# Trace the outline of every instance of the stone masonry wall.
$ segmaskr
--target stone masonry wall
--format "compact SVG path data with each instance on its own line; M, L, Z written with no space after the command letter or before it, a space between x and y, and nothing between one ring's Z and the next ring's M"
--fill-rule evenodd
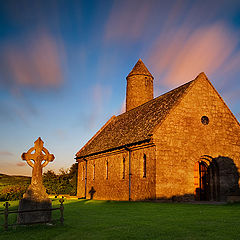
M232 159L239 171L240 163L240 128L239 124L205 77L201 76L179 103L170 113L159 128L155 130L154 137L154 142L156 145L156 198L170 198L174 196L183 196L193 198L194 190L194 165L203 155L207 155L211 158L215 158L220 156ZM202 124L201 119L202 116L207 116L209 119L209 125Z
M152 77L144 75L133 75L127 78L127 83L126 102L126 111L128 111L134 108L143 104L148 101L152 100L153 98L153 81Z
M129 155L128 151L125 150L121 151L117 151L106 154L99 155L98 157L91 157L87 158L87 179L86 196L88 200L91 197L89 192L93 186L95 192L92 199L111 200L129 200ZM135 200L155 198L155 152L153 146L140 146L142 147L132 149L131 158L131 171L132 175L131 180L131 199ZM78 192L77 194L80 198L85 196L85 173L86 162L79 162L78 183ZM146 153L146 166L147 170L146 174L146 178L143 178L143 157ZM125 175L123 168L123 158L125 158ZM94 171L94 164L95 166L95 174Z

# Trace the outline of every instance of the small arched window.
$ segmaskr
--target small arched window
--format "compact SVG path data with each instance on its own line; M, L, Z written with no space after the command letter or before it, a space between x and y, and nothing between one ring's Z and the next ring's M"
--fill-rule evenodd
M109 171L108 166L108 161L106 161L106 179L108 179L108 169Z
M82 172L82 180L84 180L85 170L84 166L83 165Z
M123 164L122 162L123 166L123 170L122 175L123 173L122 178L123 179L125 179L125 163L126 165L125 156L123 159Z
M144 154L143 159L143 178L146 178L146 154Z
M145 86L149 85L148 84L148 79L149 78L145 77Z
M93 180L95 180L95 164L93 164Z

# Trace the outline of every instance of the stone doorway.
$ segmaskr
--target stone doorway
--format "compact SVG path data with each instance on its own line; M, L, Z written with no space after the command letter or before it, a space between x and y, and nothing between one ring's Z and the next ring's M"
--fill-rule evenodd
M219 180L220 182L219 174L219 170L217 162L213 159L212 158L205 155L195 164L194 171L194 176L195 200L200 201L219 201Z
M238 169L233 160L228 157L220 156L213 158L207 155L203 155L200 160L195 163L194 170L194 185L195 193L194 191L195 200L200 201L226 201L229 194L233 193L239 189L239 174Z
M210 199L210 172L209 163L205 161L201 160L197 162L195 166L195 172L194 176L195 184L194 182L195 188L195 200L202 201L209 201Z

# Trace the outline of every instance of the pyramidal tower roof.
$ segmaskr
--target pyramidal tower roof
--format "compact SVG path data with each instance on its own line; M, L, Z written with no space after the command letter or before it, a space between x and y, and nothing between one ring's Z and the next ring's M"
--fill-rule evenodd
M149 71L145 65L140 58L137 63L135 65L132 70L128 75L127 78L130 76L135 75L142 75L151 76L153 78L152 74Z

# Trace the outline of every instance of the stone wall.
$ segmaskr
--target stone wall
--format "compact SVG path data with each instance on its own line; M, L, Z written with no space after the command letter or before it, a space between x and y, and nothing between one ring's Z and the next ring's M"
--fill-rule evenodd
M87 176L86 195L87 199L91 198L90 190L93 188L96 191L93 195L93 199L109 200L129 200L129 152L126 150L122 150L87 158ZM155 198L155 148L151 145L133 147L131 150L131 200L150 199ZM78 184L78 197L85 197L85 185L86 165L86 161L79 161ZM143 159L144 153L146 156L146 177L143 177ZM124 168L123 159L125 159L125 173Z
M127 82L126 99L126 111L128 111L149 101L153 99L153 78L149 76L143 75L132 75L127 78Z
M189 88L177 105L175 105L161 125L154 131L152 143L135 146L131 148L131 200L139 200L159 198L167 199L193 200L199 178L197 174L197 163L204 160L209 166L213 160L218 163L220 179L212 182L210 187L220 194L219 200L225 200L228 193L238 188L239 180L240 156L240 126L236 119L211 84L202 73ZM107 153L89 157L83 161L79 160L78 187L78 197L85 197L85 191L86 161L87 163L87 174L86 197L91 198L89 191L93 188L95 192L93 196L94 199L117 200L129 200L129 152L126 150L119 150ZM143 165L144 153L146 156L146 179L143 175ZM209 123L205 125L201 120L203 116L208 117ZM224 167L228 163L232 162L232 171ZM125 158L125 176L123 179L123 158ZM220 186L212 187L217 181Z
M232 159L236 165L238 170L240 166L240 128L239 124L207 79L202 75L193 85L175 108L170 111L170 113L159 128L155 130L153 138L156 145L156 198L171 198L174 196L180 196L193 199L194 191L194 167L197 161L199 161L204 154L209 158L216 158L220 156ZM209 124L205 125L201 122L202 115L209 117Z

